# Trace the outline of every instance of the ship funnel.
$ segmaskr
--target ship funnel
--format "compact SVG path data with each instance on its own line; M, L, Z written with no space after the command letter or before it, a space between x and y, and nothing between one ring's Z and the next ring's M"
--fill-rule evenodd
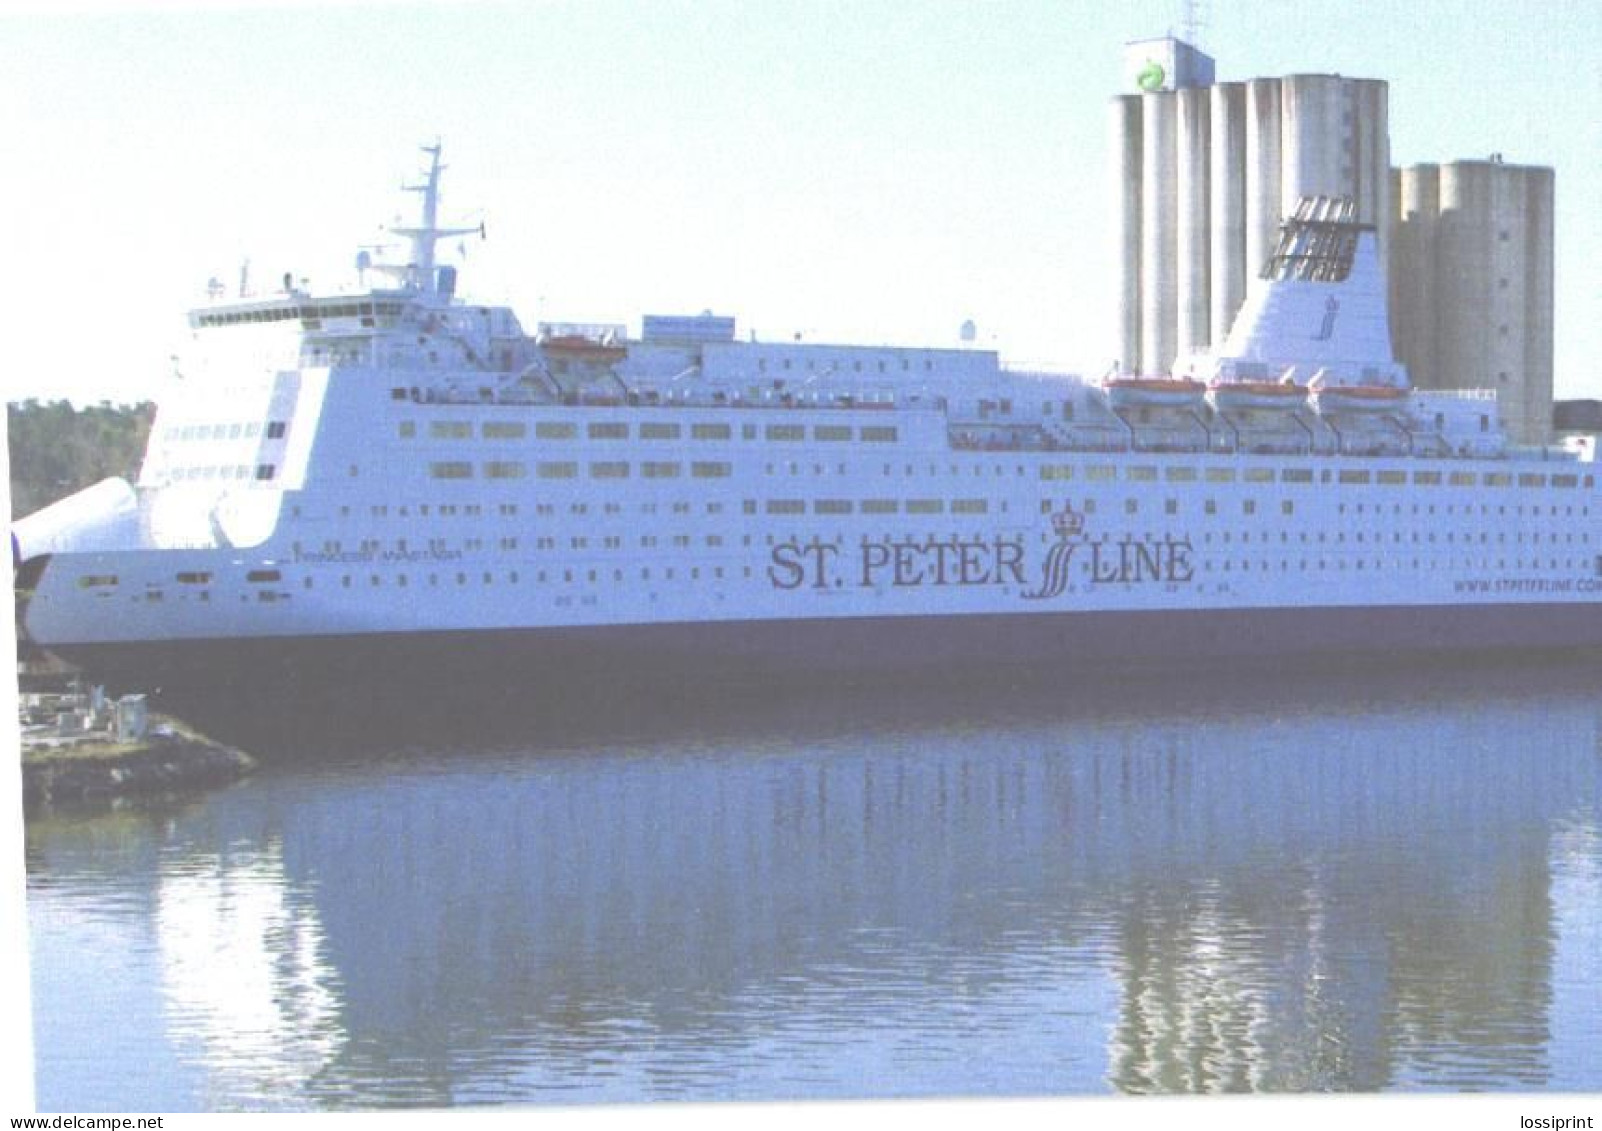
M1195 359L1192 365L1222 379L1267 380L1274 373L1322 374L1325 385L1375 385L1404 389L1409 385L1405 368L1393 356L1388 321L1387 288L1373 225L1355 222L1353 200L1344 197L1304 196L1284 223L1276 249L1250 286L1245 301L1223 344L1209 357Z

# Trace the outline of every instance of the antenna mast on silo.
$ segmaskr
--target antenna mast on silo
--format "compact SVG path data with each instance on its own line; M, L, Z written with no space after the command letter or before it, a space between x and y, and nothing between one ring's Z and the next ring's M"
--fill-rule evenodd
M1182 19L1181 23L1183 40L1199 50L1202 45L1202 38L1208 23L1208 0L1182 0Z

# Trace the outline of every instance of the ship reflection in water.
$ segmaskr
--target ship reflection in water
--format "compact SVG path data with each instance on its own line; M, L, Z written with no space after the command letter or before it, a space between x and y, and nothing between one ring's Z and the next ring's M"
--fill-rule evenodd
M1047 690L791 693L777 706L491 719L472 743L408 726L406 736L279 735L274 768L239 787L185 804L35 820L28 833L38 1096L42 1109L113 1110L690 1099L1257 1090L1602 1089L1602 703L1595 669L1473 670L1430 679L1350 676Z

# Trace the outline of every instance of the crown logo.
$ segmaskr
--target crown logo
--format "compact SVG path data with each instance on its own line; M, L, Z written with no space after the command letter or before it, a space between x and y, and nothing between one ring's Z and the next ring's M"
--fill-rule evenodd
M1083 530L1084 516L1075 511L1069 503L1062 511L1055 512L1051 516L1051 522L1055 532L1059 539L1077 538Z

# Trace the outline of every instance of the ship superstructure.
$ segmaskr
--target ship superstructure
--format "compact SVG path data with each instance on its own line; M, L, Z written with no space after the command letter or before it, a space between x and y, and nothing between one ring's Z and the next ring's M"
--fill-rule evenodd
M1342 200L1309 197L1297 208L1223 347L1158 378L1116 373L1102 382L1004 369L993 351L741 341L727 316L646 317L638 336L610 323L544 323L528 334L509 309L464 302L454 268L436 263L435 242L466 231L437 226L440 152L433 146L406 262L379 266L394 286L325 296L298 289L196 309L181 394L162 402L137 485L111 480L17 523L14 542L28 638L93 666L219 671L218 658L240 651L363 646L379 665L406 645L459 651L514 642L537 661L625 655L872 664L955 657L1088 661L1344 649L1588 645L1602 643L1602 541L1592 448L1514 450L1503 441L1493 393L1414 392L1391 354L1375 235Z

